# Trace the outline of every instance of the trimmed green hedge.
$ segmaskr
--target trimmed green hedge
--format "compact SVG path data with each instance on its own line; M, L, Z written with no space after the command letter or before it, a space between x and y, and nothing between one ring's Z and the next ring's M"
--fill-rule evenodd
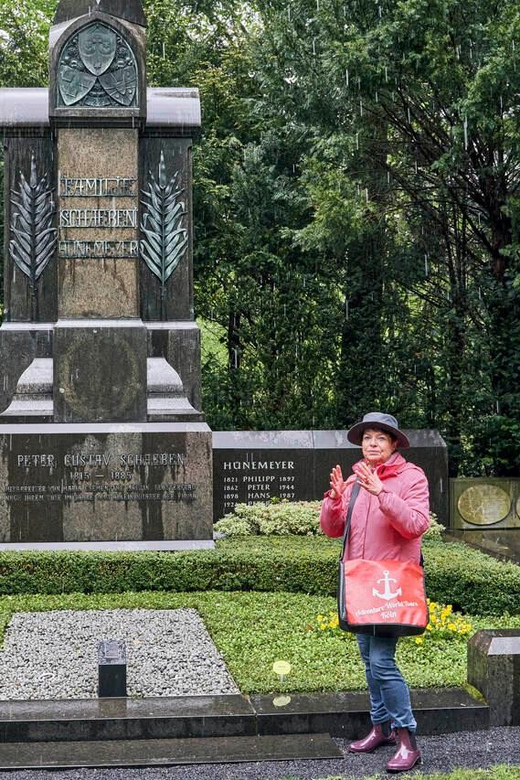
M151 591L249 590L302 592L317 595L335 595L339 547L338 541L315 537L249 537L218 541L216 550L172 553L150 552L128 553L76 552L30 553L0 552L0 595L12 594L107 593ZM520 613L520 566L499 561L459 543L447 543L432 541L424 545L428 595L435 601L453 604L455 608L471 614Z

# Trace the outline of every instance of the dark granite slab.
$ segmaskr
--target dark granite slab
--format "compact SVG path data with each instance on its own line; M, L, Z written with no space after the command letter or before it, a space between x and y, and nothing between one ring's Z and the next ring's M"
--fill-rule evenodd
M87 741L112 740L217 737L229 736L303 734L327 732L333 735L351 739L358 738L369 726L369 702L366 692L347 693L317 693L292 695L287 706L280 706L276 696L255 695L249 699L240 695L179 697L134 700L130 699L72 700L37 702L0 702L0 742ZM412 700L421 734L436 734L488 728L489 708L461 689L412 691Z
M302 430L298 431L223 431L213 433L214 517L215 521L232 510L237 503L267 502L272 498L295 500L320 500L329 486L330 471L336 464L340 464L346 477L351 471L352 465L361 458L361 449L349 443L345 430ZM445 524L448 518L448 479L447 446L436 430L408 430L411 448L403 452L405 458L423 468L429 480L431 508Z
M490 715L490 725L495 726L520 726L520 629L487 629L479 631L470 638L467 650L469 683L482 693L488 702Z
M57 744L43 743L29 745L16 743L0 745L0 769L27 769L97 767L162 766L181 764L219 763L304 759L342 758L343 754L327 733L312 735L265 736L194 739L90 742L73 742Z
M215 520L232 511L237 503L250 504L269 501L273 498L291 500L310 500L316 497L314 488L315 478L312 431L273 431L265 432L241 431L237 432L213 432L213 504Z
M61 544L141 542L212 540L211 432L205 423L162 423L129 423L123 426L113 423L4 425L0 426L0 526L0 543L5 544Z
M250 700L258 716L258 733L307 733L317 731L327 731L333 736L354 739L361 737L370 727L368 694L364 692L331 694L301 694L292 696L290 702L284 707L276 706L272 696L253 696ZM427 735L488 728L489 708L474 699L463 689L432 690L411 691L412 703L419 726L419 733Z
M204 737L217 737L256 734L256 715L249 701L241 695L224 695L220 696L197 696L166 698L131 699L127 698L22 702L0 702L0 742L78 741Z

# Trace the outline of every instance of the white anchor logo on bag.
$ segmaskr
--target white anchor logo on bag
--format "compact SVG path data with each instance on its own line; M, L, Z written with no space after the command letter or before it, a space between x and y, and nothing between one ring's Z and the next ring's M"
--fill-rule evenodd
M384 590L382 594L374 587L372 591L373 595L377 597L388 601L397 597L398 596L402 595L402 589L398 588L395 592L391 592L391 587L390 583L393 582L397 583L397 579L390 577L389 571L385 569L384 573L384 577L376 581L379 583L384 583Z

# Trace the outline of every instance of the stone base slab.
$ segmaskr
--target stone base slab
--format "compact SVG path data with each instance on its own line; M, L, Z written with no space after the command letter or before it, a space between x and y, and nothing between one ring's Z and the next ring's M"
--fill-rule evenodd
M290 694L287 706L276 706L277 695L254 695L249 698L238 694L187 696L134 699L129 698L107 699L0 702L0 727L4 743L60 742L110 740L174 739L229 736L307 734L328 732L333 736L349 739L359 739L370 728L369 701L367 692L344 692L336 693ZM487 729L489 724L489 707L472 698L464 689L411 690L412 705L418 721L420 736Z
M12 545L26 544L129 543L188 542L213 539L212 516L212 448L211 431L205 423L172 423L86 424L66 424L0 425L0 543Z
M131 542L89 542L67 543L19 543L15 544L5 543L0 543L0 552L18 552L22 551L45 552L76 551L118 552L167 551L177 552L181 551L215 549L215 542L211 540L185 540L179 541Z
M100 768L190 765L221 763L248 763L252 761L273 761L342 759L344 755L328 734L310 735L243 736L212 738L201 738L116 741L59 743L36 743L30 746L14 744L0 746L0 769L49 769Z

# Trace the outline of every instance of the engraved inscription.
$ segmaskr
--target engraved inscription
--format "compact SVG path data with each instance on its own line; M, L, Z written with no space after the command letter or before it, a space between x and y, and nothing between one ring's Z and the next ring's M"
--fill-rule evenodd
M58 485L12 486L6 487L6 502L11 503L17 502L52 501L58 501L69 500L74 502L115 501L170 501L191 503L196 497L196 486L192 483L147 485L114 485L107 483L84 485L83 486L62 484Z
M71 198L73 205L78 205L77 200L97 198L96 208L61 208L59 212L59 226L60 230L59 255L62 259L70 260L101 259L135 259L139 257L140 246L139 239L118 238L105 240L95 236L88 236L88 240L81 240L81 233L68 231L97 230L132 230L135 236L138 223L137 194L138 190L136 178L120 176L86 178L60 174L59 179L59 192L62 206L71 204ZM115 208L113 198L124 198L130 202L130 208ZM101 208L106 204L108 208Z
M252 460L244 460L224 461L222 467L224 472L223 481L223 512L231 512L238 503L253 504L257 502L268 502L273 498L291 500L296 500L296 487L295 462L291 460Z
M59 242L59 252L61 257L72 259L99 259L106 258L110 259L127 258L134 258L139 256L139 241L86 241L64 240Z
M52 453L22 454L16 456L15 464L23 475L29 475L35 484L8 485L5 490L7 502L56 502L60 501L81 502L111 501L138 502L159 501L191 503L196 499L196 486L193 482L175 481L185 473L186 455L182 452L126 452L115 454L84 452L68 452L59 457ZM165 481L168 474L173 482ZM141 482L144 476L147 483Z
M133 178L116 177L100 178L77 178L61 175L60 180L59 195L62 197L137 197L137 179Z
M59 224L60 228L137 228L137 208L130 209L61 209L59 216Z

